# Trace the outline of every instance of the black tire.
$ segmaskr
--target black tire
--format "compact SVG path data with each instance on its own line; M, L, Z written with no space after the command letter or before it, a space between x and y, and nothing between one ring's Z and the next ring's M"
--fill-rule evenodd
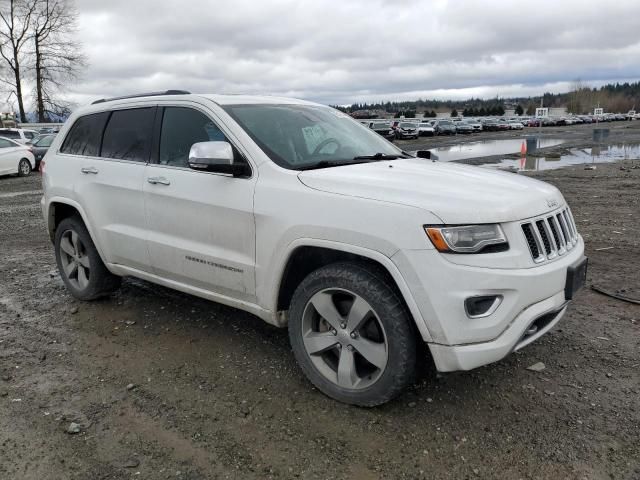
M112 274L105 266L80 216L72 216L61 221L56 230L54 239L56 262L62 279L70 293L77 299L87 301L92 300L109 295L118 289L121 283L121 277ZM85 286L81 287L79 281L69 277L63 265L72 257L64 253L62 246L63 236L76 234L81 246L83 262L85 257L88 259L88 279ZM82 266L76 265L76 271Z
M18 170L18 175L22 177L24 177L30 175L32 171L32 167L30 162L28 159L24 158L19 161Z
M367 407L373 407L387 402L402 392L408 385L414 381L416 368L416 337L413 322L402 300L380 270L365 264L353 263L335 263L321 268L311 273L303 280L294 293L290 307L289 326L289 336L294 355L306 377L321 391L332 398L345 403ZM319 293L330 289L349 290L368 302L374 312L375 318L382 326L386 336L385 341L387 360L385 367L378 375L373 383L363 388L344 388L338 385L337 380L331 381L319 370L306 349L303 337L303 318L312 298Z

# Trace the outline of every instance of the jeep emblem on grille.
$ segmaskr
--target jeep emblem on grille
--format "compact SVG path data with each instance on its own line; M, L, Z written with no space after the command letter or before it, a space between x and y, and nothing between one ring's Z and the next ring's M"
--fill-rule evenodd
M547 199L546 201L549 208L553 208L558 207L558 201L554 199Z

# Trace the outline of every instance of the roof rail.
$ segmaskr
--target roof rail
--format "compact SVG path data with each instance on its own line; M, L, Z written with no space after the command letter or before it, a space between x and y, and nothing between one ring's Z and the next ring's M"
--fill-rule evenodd
M143 93L125 96L116 97L104 99L100 99L93 102L92 101L92 105L112 101L126 99L144 97L153 96L176 95L184 95L192 93L184 90L167 90L160 92L155 92Z

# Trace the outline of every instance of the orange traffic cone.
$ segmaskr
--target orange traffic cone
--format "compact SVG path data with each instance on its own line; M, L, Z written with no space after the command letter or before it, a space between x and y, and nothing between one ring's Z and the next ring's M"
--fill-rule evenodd
M527 152L526 142L523 141L521 146L521 150L520 151L522 156L525 156Z

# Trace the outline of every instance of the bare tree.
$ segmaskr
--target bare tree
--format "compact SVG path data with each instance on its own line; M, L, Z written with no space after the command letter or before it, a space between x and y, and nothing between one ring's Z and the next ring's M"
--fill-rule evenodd
M21 63L24 58L24 49L29 40L29 32L31 20L35 7L34 0L2 0L0 7L0 59L9 75L3 76L4 81L11 86L16 95L21 122L26 122L22 88L22 76Z
M65 116L70 112L70 106L59 97L67 83L76 80L86 65L86 59L82 53L80 44L75 40L77 13L71 0L35 0L36 7L31 19L31 32L33 44L35 83L34 95L39 122L45 122L53 115Z

